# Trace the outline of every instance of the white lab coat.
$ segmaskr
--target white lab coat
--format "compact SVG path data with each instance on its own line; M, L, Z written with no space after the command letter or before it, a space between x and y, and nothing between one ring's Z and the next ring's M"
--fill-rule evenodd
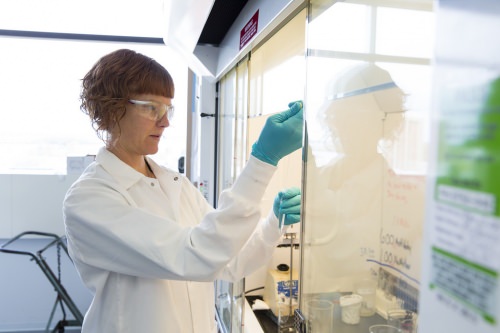
M232 187L221 194L218 210L214 210L186 177L160 166L148 159L157 179L148 178L133 169L103 147L99 152L96 159L68 191L63 208L69 252L83 281L93 294L93 300L85 317L82 333L203 333L216 332L213 280L218 279L236 281L268 262L280 237L277 218L272 213L261 221L259 203L276 168L252 157Z

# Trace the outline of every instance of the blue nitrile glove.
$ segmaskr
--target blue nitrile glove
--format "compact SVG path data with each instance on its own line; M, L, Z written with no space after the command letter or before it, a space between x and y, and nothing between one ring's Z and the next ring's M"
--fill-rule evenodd
M289 225L294 224L300 222L301 200L301 193L300 189L296 187L293 187L279 192L277 196L275 197L273 205L273 211L276 217L280 220L284 214L284 225Z
M300 148L302 145L303 119L303 105L302 101L296 101L288 104L289 109L280 113L270 116L267 120L260 134L258 139L253 145L251 154L262 161L276 166L279 160L289 154Z

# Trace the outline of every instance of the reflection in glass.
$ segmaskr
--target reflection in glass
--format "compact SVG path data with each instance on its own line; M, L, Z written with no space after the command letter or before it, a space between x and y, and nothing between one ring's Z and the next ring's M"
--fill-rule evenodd
M373 263L366 259L378 259L379 245L378 235L381 230L383 177L389 165L377 148L381 140L391 140L397 133L403 119L404 103L404 93L394 82L389 73L374 64L365 63L348 69L331 84L330 94L318 113L319 122L325 125L332 141L332 158L325 166L317 167L313 155L314 147L310 147L307 163L307 190L306 210L308 219L305 244L316 252L320 250L321 256L306 257L305 264L314 275L315 283L308 284L310 292L333 291L352 291L356 281L363 277L369 277L377 273Z
M332 315L335 331L343 332L347 324L352 327L351 332L368 332L370 325L387 323L387 311L396 307L417 311L420 270L422 234L429 139L428 129L430 110L430 61L432 46L432 1L347 1L311 0L307 32L307 77L305 111L307 133L305 149L305 169L303 181L303 196L302 271L300 308L309 322L314 321L306 311L308 300L326 300L335 304ZM356 320L342 320L342 310L348 309L346 301L360 298L352 294L358 294L363 300Z

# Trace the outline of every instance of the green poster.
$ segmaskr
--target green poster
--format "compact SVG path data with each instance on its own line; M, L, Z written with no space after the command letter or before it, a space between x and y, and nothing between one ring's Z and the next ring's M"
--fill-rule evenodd
M445 94L441 97L437 167L437 175L434 194L434 228L432 252L431 280L430 284L432 289L437 288L463 306L462 314L473 318L477 316L491 325L496 325L499 319L495 315L498 311L498 279L500 248L500 207L499 203L500 181L500 78L476 86L468 85L458 88L447 87Z

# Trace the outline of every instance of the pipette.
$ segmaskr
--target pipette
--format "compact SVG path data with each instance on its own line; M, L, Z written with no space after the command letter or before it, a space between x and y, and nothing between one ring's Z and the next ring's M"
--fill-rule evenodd
M283 230L283 228L285 223L284 223L286 215L281 212L279 214L279 229L281 234ZM282 207L283 198L280 198L280 207Z

